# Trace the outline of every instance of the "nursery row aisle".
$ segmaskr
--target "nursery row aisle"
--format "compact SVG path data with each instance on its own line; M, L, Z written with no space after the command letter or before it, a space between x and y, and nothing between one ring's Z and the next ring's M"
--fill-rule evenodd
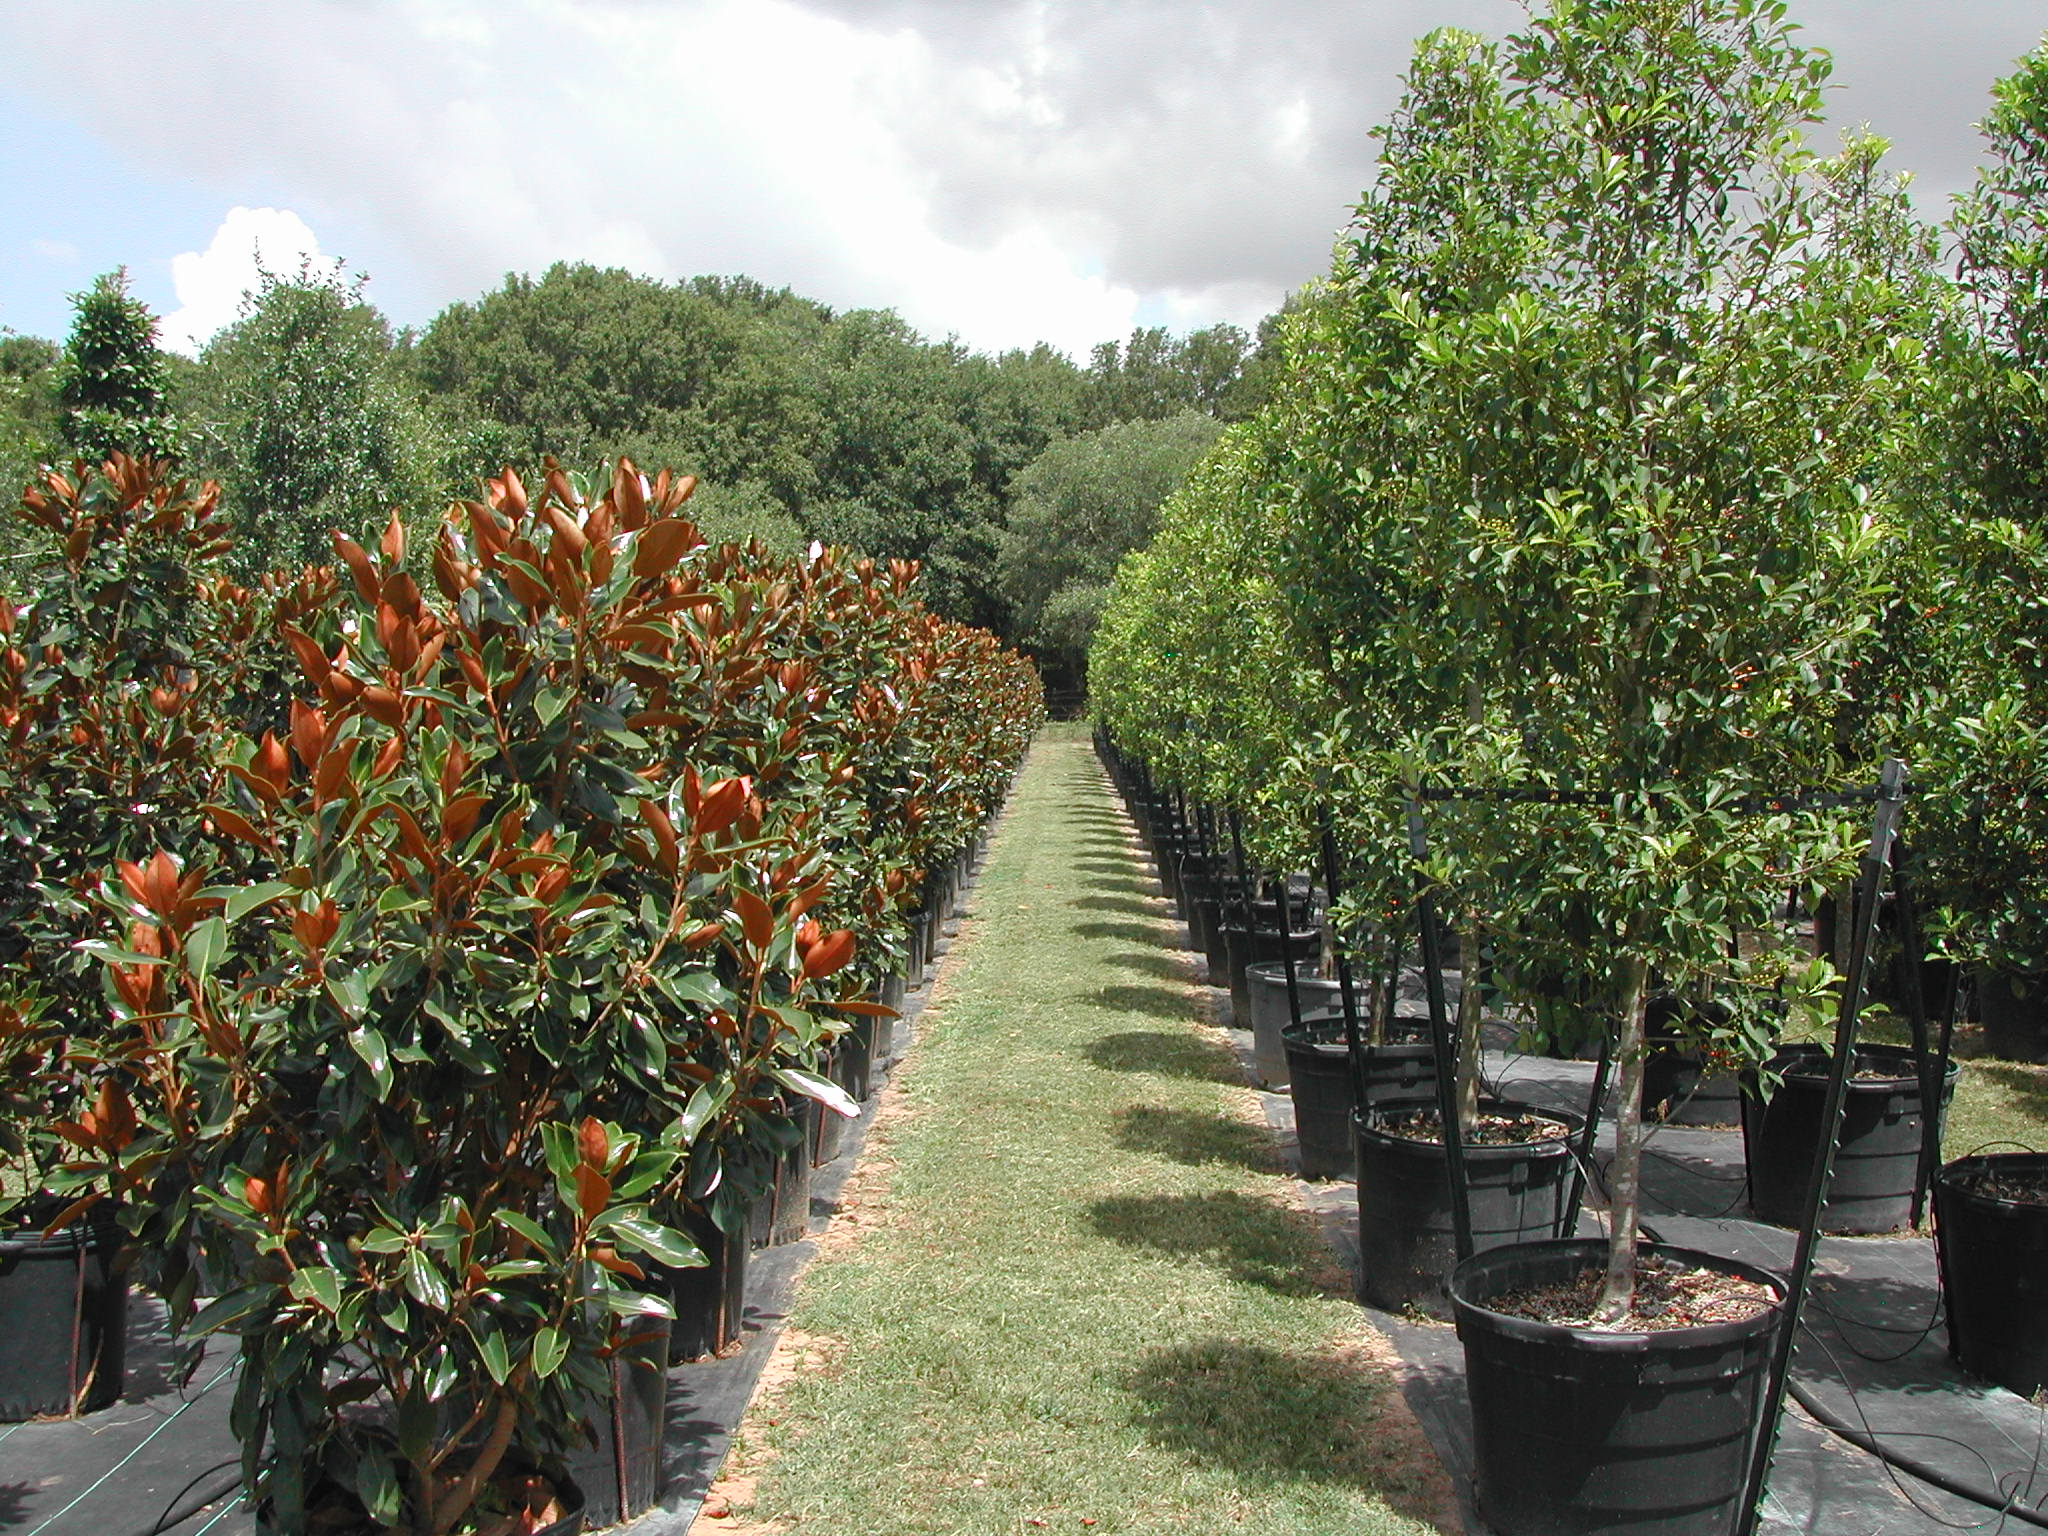
M972 910L822 1257L808 1270L783 1343L785 1365L751 1410L736 1457L695 1531L773 1529L834 1533L1175 1532L1220 1526L1308 1533L1424 1532L1449 1510L1447 1483L1401 1398L1384 1341L1368 1329L1293 1188L1228 1047L1202 1026L1203 996L1166 943L1165 905L1141 877L1126 823L1081 726L1050 726L1032 751L976 889Z

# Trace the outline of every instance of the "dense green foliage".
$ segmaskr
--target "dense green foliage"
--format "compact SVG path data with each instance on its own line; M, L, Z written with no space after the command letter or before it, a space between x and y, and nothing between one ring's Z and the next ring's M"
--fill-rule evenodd
M89 290L74 296L75 319L54 380L60 439L69 454L97 463L115 451L156 457L175 451L177 432L166 411L166 364L156 345L156 323L144 304L128 296L126 269L100 276Z
M228 486L242 569L322 558L331 526L365 537L394 507L415 530L426 530L441 506L508 465L538 474L546 452L580 464L620 455L674 465L699 477L706 530L793 552L816 540L924 564L924 597L938 612L1018 637L1037 627L1037 613L1019 623L996 573L1017 477L1044 452L1073 434L1193 412L1232 420L1260 402L1277 348L1270 321L1254 341L1228 324L1177 337L1153 327L1096 347L1083 367L1046 345L989 356L919 336L891 311L840 311L740 276L665 283L617 270L559 263L538 277L515 275L475 301L453 304L419 332L395 337L355 284L324 273L264 274L238 321L211 341L197 366L147 352L160 392L166 378L188 435L189 467ZM0 368L0 468L22 481L55 452L50 377L33 338L12 338ZM124 298L127 325L148 332L147 311Z
M998 581L1018 636L1077 675L1119 559L1149 541L1159 509L1218 436L1215 418L1185 410L1178 415L1115 425L1054 442L1018 476L999 558Z
M191 465L226 485L239 562L250 573L329 559L331 529L362 535L379 526L394 507L416 522L456 488L434 483L430 429L410 381L393 360L390 332L381 316L362 300L358 286L306 269L287 277L265 271L237 321L209 342L188 384L188 417L196 424Z
M1194 524L1237 517L1259 528L1271 577L1248 576L1225 541L1166 535L1118 594L1112 665L1182 641L1184 592L1236 584L1253 619L1185 655L1218 656L1236 643L1309 660L1302 672L1343 704L1279 720L1366 855L1388 851L1402 793L1429 784L1600 792L1600 805L1465 803L1435 814L1430 873L1444 907L1493 948L1500 979L1523 996L1565 985L1592 1021L1617 1026L1621 1077L1610 1316L1627 1308L1639 1139L1633 1110L1650 986L1735 1002L1734 1043L1763 1050L1766 1018L1828 980L1772 918L1785 887L1836 879L1853 829L1845 818L1750 813L1741 797L1867 781L1896 742L1837 723L1920 517L1902 498L1943 309L1931 244L1867 138L1819 159L1800 136L1818 117L1826 60L1799 47L1777 0L1560 0L1501 46L1449 30L1421 42L1379 169L1326 284L1292 321L1273 404L1254 428L1265 458L1252 483L1196 479L1177 514ZM1152 758L1175 725L1129 700L1207 691L1200 673L1173 689L1125 678L1110 697L1110 724ZM1249 810L1270 758L1270 729L1203 783L1208 794ZM1243 663L1190 719L1281 694ZM1362 885L1389 898L1408 874L1382 857ZM1468 987L1463 1058L1476 1063L1478 1009Z

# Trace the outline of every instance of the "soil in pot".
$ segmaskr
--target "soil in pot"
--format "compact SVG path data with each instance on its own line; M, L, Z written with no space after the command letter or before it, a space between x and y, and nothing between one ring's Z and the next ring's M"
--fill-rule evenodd
M1605 1264L1605 1240L1529 1243L1478 1253L1457 1268L1450 1285L1472 1404L1477 1500L1482 1517L1499 1536L1581 1536L1626 1530L1633 1536L1730 1536L1738 1527L1749 1459L1759 1430L1766 1367L1783 1314L1783 1288L1770 1273L1735 1261L1645 1242L1639 1250L1648 1305L1665 1309L1638 1332L1561 1324L1514 1315L1526 1298L1581 1289ZM1668 1327L1688 1307L1735 1318ZM1659 1296L1658 1269L1680 1283Z
M1351 1126L1357 1106L1341 1011L1310 1016L1281 1030L1303 1178L1344 1178L1356 1170ZM1391 1107L1432 1102L1435 1094L1435 1058L1426 1021L1403 1017L1391 1022L1384 1045L1362 1047L1361 1065L1366 1103Z
M1922 1090L1912 1052L1905 1047L1858 1046L1830 1186L1820 1214L1821 1231L1839 1234L1872 1234L1897 1230L1910 1222L1922 1144ZM1768 1104L1745 1092L1742 1117L1751 1203L1759 1219L1786 1227L1799 1224L1818 1152L1828 1083L1830 1053L1820 1045L1783 1046L1770 1064L1783 1078ZM1942 1097L1952 1092L1958 1068L1951 1062Z
M107 1407L119 1397L124 1375L128 1301L127 1279L117 1264L122 1234L110 1207L101 1206L80 1221L47 1236L32 1213L16 1212L15 1223L0 1229L0 1422L87 1412Z
M1458 1259L1448 1160L1435 1105L1369 1108L1356 1122L1356 1159L1362 1299L1389 1312L1411 1307L1433 1317L1451 1316L1445 1284ZM1478 1128L1463 1148L1473 1252L1558 1237L1568 1211L1573 1163L1571 1141L1577 1117L1496 1101L1482 1101Z
M2029 1398L2048 1383L2048 1155L2029 1153L1976 1155L1946 1164L1932 1187L1938 1257L1946 1309L1950 1353L1964 1370Z

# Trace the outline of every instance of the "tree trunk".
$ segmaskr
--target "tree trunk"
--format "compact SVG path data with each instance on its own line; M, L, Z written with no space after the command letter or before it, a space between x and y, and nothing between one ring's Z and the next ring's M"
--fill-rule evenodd
M1458 1122L1461 1140L1469 1142L1476 1129L1482 1049L1482 1020L1481 991L1476 974L1484 931L1476 913L1468 913L1461 932L1461 989L1458 1012L1456 1073Z
M1636 1246L1641 1197L1641 1173L1644 1132L1641 1101L1644 1071L1647 962L1637 957L1624 963L1623 996L1616 1052L1619 1064L1615 1121L1616 1152L1609 1173L1609 1255L1604 1285L1595 1314L1600 1322L1619 1323L1633 1307L1636 1287Z

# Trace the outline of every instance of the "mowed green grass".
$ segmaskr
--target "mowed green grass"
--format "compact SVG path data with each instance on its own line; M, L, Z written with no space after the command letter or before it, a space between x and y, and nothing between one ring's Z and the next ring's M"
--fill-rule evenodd
M1423 1532L1444 1484L1309 1219L1288 1202L1290 1186L1226 1047L1197 1028L1201 1004L1168 943L1166 909L1140 880L1121 814L1081 728L1051 726L1036 745L972 899L975 921L954 956L903 1077L904 1111L869 1147L894 1166L859 1243L820 1258L807 1274L789 1326L825 1340L825 1359L754 1409L743 1459L760 1477L744 1520L833 1536L1247 1530L1306 1533Z

